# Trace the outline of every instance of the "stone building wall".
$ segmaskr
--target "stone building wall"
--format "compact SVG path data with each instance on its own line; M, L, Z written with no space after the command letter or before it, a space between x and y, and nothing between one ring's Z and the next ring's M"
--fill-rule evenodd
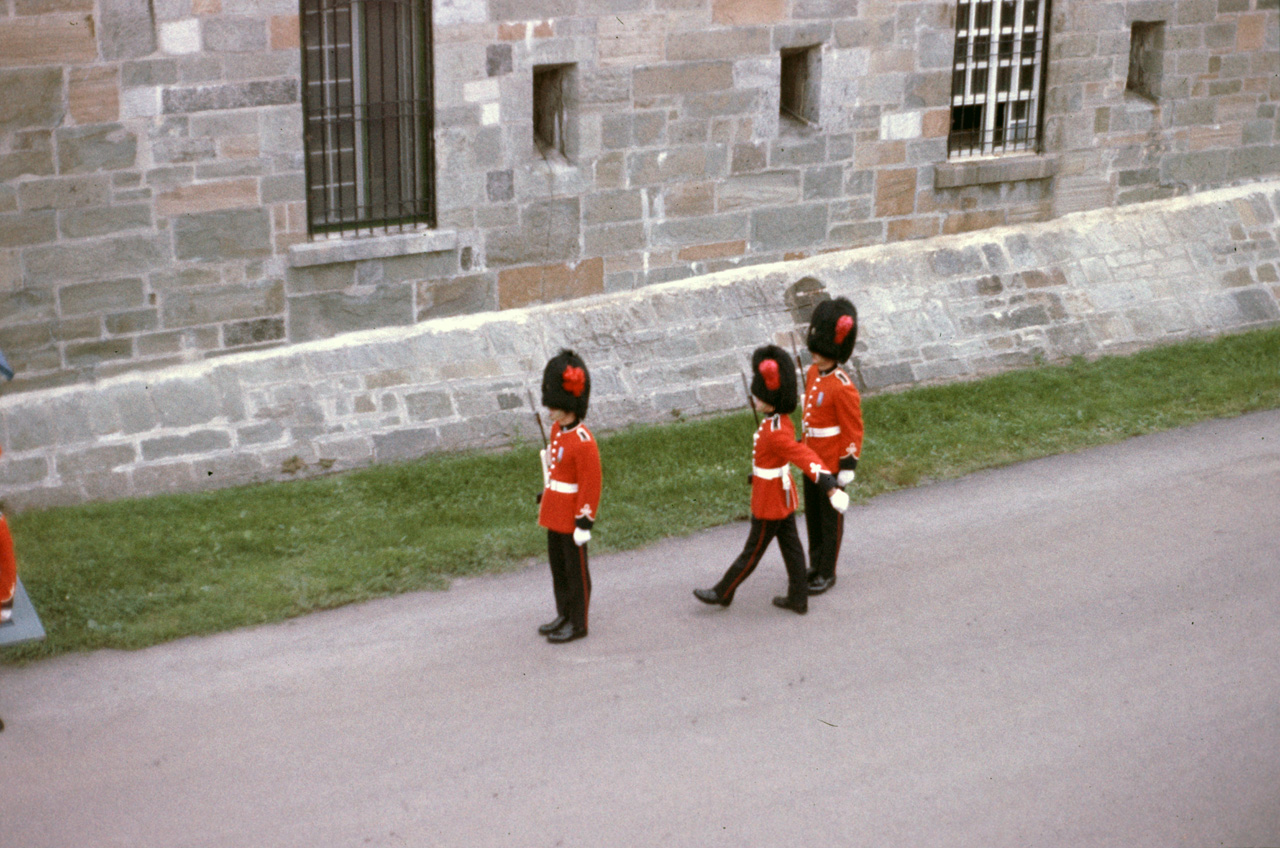
M956 2L864 0L435 0L433 37L438 226L415 233L309 241L305 221L298 0L0 0L0 258L0 344L20 375L6 390L21 392L375 329L632 289L727 269L1020 223L1253 181L1280 174L1280 0L1052 0L1043 154L947 161L950 73ZM533 68L550 64L572 65L568 159L548 162L533 144ZM779 115L782 51L811 47L819 61L816 120L807 125ZM1149 98L1126 90L1135 24L1150 37Z
M861 332L850 369L865 391L966 378L1068 357L1124 352L1161 343L1280 324L1280 181L1074 215L1048 222L896 243L741 269L580 300L439 319L107 378L97 382L16 393L0 389L0 499L14 509L301 477L464 448L489 448L538 439L526 392L537 394L542 366L563 345L582 353L594 377L589 419L597 431L743 407L741 377L753 348L771 339L787 347L802 334L816 299L845 294L859 306ZM875 463L873 439L863 459Z

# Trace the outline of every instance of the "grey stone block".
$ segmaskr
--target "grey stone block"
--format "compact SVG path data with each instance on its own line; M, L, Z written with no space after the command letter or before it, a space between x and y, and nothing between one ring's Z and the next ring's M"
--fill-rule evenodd
M299 102L299 81L294 79L243 82L182 88L171 88L164 90L162 97L162 110L164 114L175 114L292 104Z
M117 312L141 307L146 303L146 297L142 278L130 278L66 286L58 290L58 297L62 313L69 316L76 315L99 314L105 312Z
M500 76L511 73L513 69L513 53L511 44L487 45L486 52L486 76L491 77Z
M801 177L799 172L794 170L776 170L762 173L733 176L723 181L717 188L719 210L730 211L767 206L778 206L798 201L801 195Z
M643 249L646 243L646 227L641 221L629 224L618 224L587 228L584 232L584 250L587 255L610 256Z
M91 368L105 363L130 359L134 354L132 339L110 339L76 344L67 344L64 353L64 360L69 368Z
M910 364L904 362L881 365L865 366L860 369L863 382L868 391L910 384L914 381L914 374Z
M500 230L490 233L486 241L486 254L489 264L496 267L513 265L546 263L575 259L579 253L581 219L579 200L575 197L532 203L521 210L521 228L514 230Z
M1251 179L1259 179L1280 174L1280 146L1256 146L1237 148L1229 152L1230 157L1227 167L1227 177L1232 180Z
M228 432L221 430L202 430L182 435L164 436L142 440L141 445L142 459L149 462L176 457L202 454L231 449L231 439Z
M164 299L161 310L165 325L169 327L190 327L199 325L278 316L284 311L285 301L282 284L278 281L265 280L239 285L228 285L212 289L182 290L169 293Z
M830 199L836 199L840 197L843 185L843 177L844 167L837 165L809 169L804 172L803 181L803 196L805 200Z
M43 457L34 457L23 459L14 459L6 458L0 465L0 488L21 487L28 487L39 484L46 480L49 474L49 461Z
M263 209L235 209L180 216L172 221L176 255L179 260L221 261L269 256L272 252L271 227L267 211Z
M979 248L975 247L956 250L948 248L929 253L929 262L932 269L935 273L945 277L949 277L981 273L984 269L983 255Z
M63 175L115 170L133 167L137 162L137 137L121 124L102 124L83 127L62 128L56 131L59 173Z
M91 474L115 470L122 466L132 464L137 458L137 450L131 445L124 444L90 448L86 450L72 450L59 454L56 460L57 473L61 476L73 479L84 477Z
M278 421L261 422L241 427L235 431L237 444L242 448L259 445L277 443L285 437L285 429Z
M165 492L186 491L190 490L195 482L194 467L188 462L179 462L140 467L131 472L135 491L156 494Z
M1231 297L1242 321L1247 324L1273 323L1280 320L1280 307L1277 303L1276 298L1266 289L1258 288L1232 292Z
M112 234L134 230L150 230L153 225L151 204L132 204L95 209L81 209L64 212L61 217L63 235L68 238L86 238Z
M156 25L149 0L101 0L97 22L99 43L103 59L110 61L140 58L153 53L156 48Z
M0 248L18 248L34 245L54 242L58 239L57 214L52 210L5 215L0 215Z
M459 278L425 281L418 284L416 290L416 321L422 321L432 319L473 313L496 308L495 281L489 275L473 275Z
M825 205L811 204L803 206L794 206L784 209L767 209L754 212L751 217L751 244L754 249L767 251L802 247L823 242L826 237L828 222L828 211Z
M225 346L229 348L283 340L285 336L284 320L280 318L264 318L230 324L225 326L223 332L223 341Z
M65 113L64 97L62 91L62 71L60 67L51 66L42 68L0 69L0 90L6 91L6 105L0 117L0 135L39 127L51 129L59 126Z
M151 400L151 406L155 409L160 425L166 427L183 427L210 423L221 414L220 398L203 380L171 379L152 384L147 387Z
M587 225L593 225L640 220L644 214L644 199L643 192L636 190L621 190L594 193L584 198L583 223Z
M511 200L514 196L514 181L512 169L498 171L491 171L486 174L486 193L490 202L502 202Z
M375 287L371 291L356 293L339 292L292 297L288 298L289 320L289 340L295 342L326 338L345 332L357 330L406 325L414 322L413 287L407 283Z
M377 433L372 436L374 457L377 462L394 462L420 458L438 449L440 445L440 438L436 430L429 428L413 428L397 430L385 433Z
M724 59L735 60L749 56L767 54L771 49L769 28L763 26L716 29L711 31L672 32L668 35L666 41L666 57L668 61L679 62Z
M657 245L674 246L705 244L746 239L750 233L751 219L747 214L731 214L729 215L714 215L695 218L665 221L652 226L652 242Z
M201 33L204 50L219 53L240 53L266 50L268 44L266 20L256 17L215 17L206 18L201 27Z
M404 395L405 406L410 421L418 422L451 417L455 414L451 397L448 392L438 391L424 391Z
M121 431L127 435L145 432L156 427L158 421L147 384L139 382L130 382L107 387L103 390L106 400L111 406L114 417L119 420Z

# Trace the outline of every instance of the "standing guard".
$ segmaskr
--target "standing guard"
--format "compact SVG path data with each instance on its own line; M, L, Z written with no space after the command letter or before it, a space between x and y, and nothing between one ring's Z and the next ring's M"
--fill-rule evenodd
M0 512L0 625L9 622L12 618L17 585L17 568L12 539L7 522L2 512Z
M812 355L812 364L807 368L802 423L804 442L830 468L838 468L837 480L842 489L853 482L864 436L860 395L852 380L840 366L850 358L857 338L857 311L848 299L841 297L819 303L813 313L807 337L807 346ZM844 530L844 514L833 509L817 485L805 480L805 518L809 545L810 567L808 572L809 594L820 595L836 583L836 567Z
M590 389L590 376L583 361L571 350L562 350L545 366L542 384L542 402L553 422L548 446L542 450L544 489L540 499L539 524L548 530L548 549L557 617L537 629L552 643L562 643L585 637L588 631L588 611L591 589L587 550L601 495L602 475L597 443L582 421L587 411Z
M0 512L0 624L9 622L12 617L17 584L17 570L11 535L7 523L2 512ZM9 381L13 378L14 372L2 353L0 353L0 376Z

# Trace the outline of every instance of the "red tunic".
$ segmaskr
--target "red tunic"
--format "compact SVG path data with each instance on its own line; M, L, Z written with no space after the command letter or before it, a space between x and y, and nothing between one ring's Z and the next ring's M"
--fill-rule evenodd
M16 588L16 563L11 535L7 523L2 513L0 513L0 602L7 602L13 599Z
M760 425L753 438L753 468L751 510L754 517L764 520L779 520L791 515L797 507L798 498L790 476L789 463L797 465L807 477L816 482L821 473L832 473L811 449L795 440L794 427L789 416L775 414L766 418Z
M539 525L556 532L569 534L574 531L577 519L584 518L589 526L595 521L601 493L602 474L597 444L592 435L581 422L563 431L556 422L552 426L548 451L549 481L542 497L539 514Z
M810 365L806 373L803 418L804 443L814 451L829 468L839 470L840 460L846 456L857 460L860 456L864 433L859 392L847 374L838 367L823 376L815 365Z

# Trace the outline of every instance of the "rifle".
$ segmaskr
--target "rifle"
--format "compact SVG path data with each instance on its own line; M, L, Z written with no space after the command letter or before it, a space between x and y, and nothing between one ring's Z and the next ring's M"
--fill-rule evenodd
M794 332L790 333L790 340L794 359L798 375L798 381L797 385L801 403L798 410L800 414L801 426L796 428L796 438L797 442L803 442L803 427L804 401L806 392L805 373L804 369L801 364Z
M548 445L546 433L530 388L526 387L526 392L531 406L531 410L534 415L541 437L545 449Z
M526 386L527 396L530 402L531 408L538 426L544 448L540 452L540 460L544 482L544 490L549 480L549 446L545 430L533 396L531 390ZM538 496L539 502L541 498L541 492Z
M758 430L760 424L755 405L752 398L749 385L746 379L745 374L740 371L740 374L748 401L748 405L752 412L756 427Z

